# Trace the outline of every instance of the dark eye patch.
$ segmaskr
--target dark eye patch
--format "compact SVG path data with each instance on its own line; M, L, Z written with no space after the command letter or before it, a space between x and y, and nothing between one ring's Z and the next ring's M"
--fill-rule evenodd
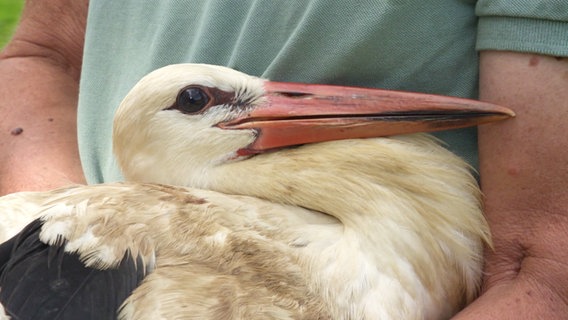
M176 110L186 114L196 114L201 113L210 107L218 105L224 105L228 107L235 107L235 92L227 92L214 87L207 87L199 85L189 85L179 91L174 104L163 110Z
M175 104L168 109L175 109L180 111L186 114L193 114L201 111L208 105L211 98L208 93L204 88L197 86L190 86L181 90L178 94Z

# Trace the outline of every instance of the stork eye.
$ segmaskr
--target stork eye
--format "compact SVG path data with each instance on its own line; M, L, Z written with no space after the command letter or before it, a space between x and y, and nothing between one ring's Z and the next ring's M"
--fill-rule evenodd
M202 110L208 103L210 99L208 95L202 88L198 87L187 87L180 91L176 100L175 109L177 109L183 113L189 114L198 112Z

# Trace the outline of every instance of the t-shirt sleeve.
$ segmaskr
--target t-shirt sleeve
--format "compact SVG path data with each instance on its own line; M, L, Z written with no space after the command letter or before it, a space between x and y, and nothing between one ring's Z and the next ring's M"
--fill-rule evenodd
M478 25L478 33L476 46L477 50L502 50L534 53L557 56L568 56L568 0L478 0L476 7L476 13L479 18Z

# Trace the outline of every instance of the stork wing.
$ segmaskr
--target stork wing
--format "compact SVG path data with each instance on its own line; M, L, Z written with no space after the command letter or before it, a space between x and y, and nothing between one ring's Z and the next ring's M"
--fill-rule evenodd
M144 277L144 272L130 256L126 255L117 267L104 270L87 267L80 260L78 254L64 252L64 242L54 245L48 245L38 240L44 222L37 218L27 226L18 234L0 246L1 280L0 299L8 315L15 319L114 319L121 304L141 282Z

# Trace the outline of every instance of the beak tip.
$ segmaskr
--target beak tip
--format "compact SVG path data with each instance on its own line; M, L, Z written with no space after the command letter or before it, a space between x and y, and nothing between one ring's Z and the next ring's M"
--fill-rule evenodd
M505 120L516 117L516 116L515 112L511 109L503 106L492 104L491 104L495 110L495 114L498 116L498 120L495 121Z

